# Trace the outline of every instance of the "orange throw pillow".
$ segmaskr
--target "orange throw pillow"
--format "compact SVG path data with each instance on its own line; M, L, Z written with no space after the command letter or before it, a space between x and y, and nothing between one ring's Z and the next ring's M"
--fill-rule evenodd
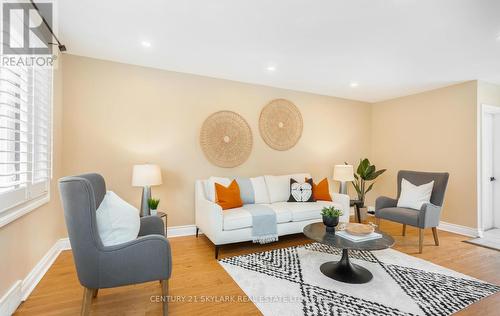
M328 180L329 179L325 178L318 183L319 184L313 183L313 187L312 192L313 190L313 196L314 200L332 201L332 199L329 192L329 185Z
M240 190L236 180L233 180L228 187L222 185L215 182L216 197L217 201L216 203L221 206L223 210L240 207L243 205L240 195Z

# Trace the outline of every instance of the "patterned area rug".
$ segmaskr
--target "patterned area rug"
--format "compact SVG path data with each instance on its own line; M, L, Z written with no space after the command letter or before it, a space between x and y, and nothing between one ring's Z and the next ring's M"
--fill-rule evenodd
M336 281L325 276L318 270L321 264L328 261L338 261L341 256L341 250L318 243L314 243L303 246L284 248L264 252L221 259L220 263L264 315L381 315L450 315L488 296L500 291L500 286L487 283L421 259L413 257L392 249L377 251L350 251L350 258L352 262L363 266L372 272L373 278L370 282L363 284L348 284Z

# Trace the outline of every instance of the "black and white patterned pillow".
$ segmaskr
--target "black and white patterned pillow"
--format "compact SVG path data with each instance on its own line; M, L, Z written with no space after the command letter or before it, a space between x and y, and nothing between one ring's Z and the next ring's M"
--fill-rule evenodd
M290 179L290 196L288 202L314 202L312 191L313 184L313 180L312 179L308 179L304 182L298 182L294 179Z

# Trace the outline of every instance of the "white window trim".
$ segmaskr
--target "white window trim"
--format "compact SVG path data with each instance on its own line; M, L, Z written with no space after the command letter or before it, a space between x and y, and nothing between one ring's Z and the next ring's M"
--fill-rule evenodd
M47 193L39 197L30 200L14 207L10 208L2 213L0 217L0 228L8 224L25 215L47 203L50 201L51 193L50 184Z

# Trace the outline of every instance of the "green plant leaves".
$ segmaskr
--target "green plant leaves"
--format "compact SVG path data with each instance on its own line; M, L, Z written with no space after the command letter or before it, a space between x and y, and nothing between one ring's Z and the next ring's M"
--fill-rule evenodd
M366 188L365 194L372 190L374 183L371 183L367 189Z
M374 180L380 175L386 171L386 169L382 169L377 171L374 170L374 172L367 176L366 180L370 181L373 180Z
M156 210L159 204L160 200L160 199L149 198L147 202L150 209Z
M324 207L321 212L321 216L322 215L326 217L339 217L343 215L343 211L334 207L335 206L331 206L329 207Z
M359 200L364 200L366 194L373 189L374 183L371 183L365 190L365 181L372 181L382 174L386 171L386 169L376 170L376 166L371 164L369 160L366 158L364 159L360 159L360 161L355 174L354 175L355 181L352 182L353 186L357 192Z

